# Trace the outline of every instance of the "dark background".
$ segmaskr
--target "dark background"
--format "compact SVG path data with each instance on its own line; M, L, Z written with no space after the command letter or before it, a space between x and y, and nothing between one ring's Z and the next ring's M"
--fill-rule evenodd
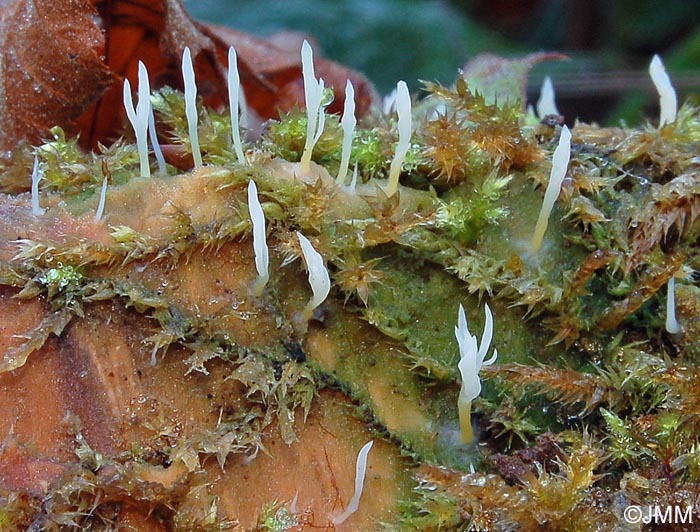
M184 3L195 18L229 26L261 36L285 30L299 31L313 36L325 56L364 72L375 84L381 93L388 93L399 79L405 79L413 91L420 87L419 79L452 83L459 67L478 53L489 51L510 57L541 50L565 52L571 61L551 62L537 66L530 74L529 99L536 100L543 75L548 74L553 78L559 109L571 123L575 118L612 125L626 119L631 125L657 113L655 92L646 72L653 53L660 53L683 102L688 97L695 99L700 92L700 2L693 0L668 0L664 2L645 0L476 0L470 1L406 0L241 0L191 0Z

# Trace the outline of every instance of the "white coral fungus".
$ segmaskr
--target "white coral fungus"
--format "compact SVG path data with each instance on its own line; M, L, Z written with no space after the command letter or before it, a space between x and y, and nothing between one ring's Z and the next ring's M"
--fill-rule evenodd
M458 403L462 441L469 444L473 439L471 424L471 402L480 394L481 386L479 372L483 366L493 364L497 358L497 352L494 348L494 354L489 360L483 361L489 349L493 334L493 318L489 306L485 304L485 323L480 345L478 345L476 337L471 334L468 328L466 316L463 308L460 304L457 327L455 325L455 336L459 345L460 359L458 366L462 380Z
M391 164L390 169L387 191L387 195L391 196L397 191L398 187L399 178L406 155L410 147L411 134L412 130L411 100L407 85L404 81L398 81L396 89L396 96L395 105L398 116L398 129L399 139L395 151L394 157Z
M32 215L37 216L43 215L46 211L40 205L38 184L42 177L42 176L39 170L39 164L38 157L35 155L31 179L32 182L31 187L31 197Z
M540 96L536 104L538 118L542 119L548 115L558 115L560 114L556 106L555 99L555 93L551 78L549 76L545 76L541 89Z
M312 290L313 295L304 310L303 315L304 320L310 320L314 309L318 307L328 296L330 289L330 278L323 257L314 248L309 240L298 231L297 234L308 272L308 280Z
M105 177L102 184L99 199L98 205L96 211L95 217L94 218L95 222L99 222L103 215L105 207L106 201L106 196L108 184L108 179L109 178Z
M682 330L676 318L675 289L675 278L673 277L668 281L667 288L667 295L666 316L665 325L666 331L672 334L677 334Z
M236 52L233 46L230 46L228 54L228 74L227 79L231 121L234 149L239 162L245 163L245 159L242 147L239 124L239 115L241 90L240 77L238 69Z
M659 128L676 121L677 107L677 98L676 93L671 83L670 79L660 58L658 55L654 55L649 67L649 73L659 95L660 109L660 113Z
M571 142L571 134L567 126L563 126L561 132L558 145L554 152L552 160L552 167L548 184L531 243L530 248L532 253L537 253L541 247L548 224L549 217L553 209L554 204L559 195L562 183L565 177L570 158Z
M134 107L131 92L131 87L128 79L124 79L123 94L124 104L127 116L134 130L140 162L140 172L142 177L150 177L150 169L148 161L148 150L147 139L149 124L149 119L151 112L150 89L147 71L145 65L139 61L138 76L139 83L138 90L138 102L135 108Z
M357 121L355 115L355 110L354 89L350 80L347 80L345 94L345 98L344 109L341 121L341 125L343 130L343 138L340 167L336 181L338 185L344 185L348 171L355 126Z
M323 103L324 83L323 79L316 79L315 75L312 49L309 43L304 39L301 52L302 62L302 70L304 86L307 115L307 131L305 144L301 159L301 169L306 172L310 169L310 164L313 148L323 132L325 124L325 115Z
M332 519L334 525L338 525L342 523L351 515L357 511L364 486L364 482L366 473L367 459L369 452L373 445L373 439L363 446L359 452L356 463L355 491L345 510L339 515Z
M248 186L248 205L253 227L253 244L256 268L259 276L254 285L253 291L255 296L258 297L262 294L263 290L269 279L269 253L266 241L266 231L264 214L258 197L256 183L251 179Z
M186 118L188 123L188 130L195 167L202 167L202 160L198 137L198 117L196 105L197 90L191 54L189 47L185 47L183 54L182 67L182 71L184 83L184 94Z

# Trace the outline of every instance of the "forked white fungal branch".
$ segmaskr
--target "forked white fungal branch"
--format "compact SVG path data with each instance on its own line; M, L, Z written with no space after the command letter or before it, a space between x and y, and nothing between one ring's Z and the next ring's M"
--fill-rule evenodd
M347 176L349 165L355 126L357 122L355 115L355 111L354 88L349 78L346 83L344 109L341 121L341 125L343 130L343 139L340 166L336 182L340 185L344 184Z
M254 294L257 298L261 295L269 279L269 252L266 240L266 227L264 214L258 197L256 183L251 179L248 186L248 205L253 227L253 244L256 268L258 273L258 278L255 283L253 289Z
M332 521L334 525L338 525L342 523L351 515L357 511L364 486L364 482L366 474L367 460L368 455L373 445L373 440L363 446L359 452L356 463L355 491L345 510L340 515L333 517Z
M677 98L676 93L671 83L670 79L660 58L658 55L654 55L649 67L649 73L659 95L660 111L659 128L676 121L677 107Z
M166 174L166 163L159 143L155 126L155 122L152 103L149 104L149 135L158 166L158 172L161 176Z
M182 67L182 71L184 83L184 89L185 111L188 124L188 131L195 168L202 166L202 160L198 137L198 117L196 103L197 91L191 54L189 47L185 47L183 54Z
M304 40L301 51L302 63L302 68L307 116L307 128L305 144L301 159L301 167L303 172L308 172L310 168L310 164L313 148L323 132L325 124L325 115L323 103L324 83L323 79L316 80L313 61L313 51L308 41Z
M37 216L43 215L46 211L40 205L38 184L42 177L41 173L39 170L39 163L38 158L35 154L31 179L31 199L32 215Z
M567 169L570 158L571 140L571 134L567 126L563 125L558 145L554 152L552 162L552 167L548 184L541 209L530 245L530 250L533 254L538 252L542 245L544 237L548 224L549 217L553 209L554 204L559 195L562 183L566 174Z
M479 372L482 367L494 363L497 358L497 349L489 360L483 361L489 349L493 334L493 318L490 309L486 303L485 308L485 323L480 345L477 344L477 339L469 331L465 313L461 304L459 309L457 326L455 326L455 336L459 345L460 359L458 366L462 380L462 384L458 400L458 406L462 443L470 443L474 440L471 424L471 403L480 394L481 386Z
M682 330L676 318L675 289L675 278L672 276L667 285L667 299L666 312L665 329L671 334L677 334Z
M399 178L406 155L410 146L412 128L411 107L411 100L407 85L404 81L398 81L396 89L396 96L395 105L398 116L398 128L399 138L391 165L390 170L387 191L387 195L391 196L397 191L398 187Z
M150 177L150 168L148 160L148 151L147 138L149 126L149 119L151 112L150 93L150 89L147 71L145 65L139 61L138 76L139 83L138 90L138 102L135 109L134 107L131 92L131 87L128 79L124 79L123 94L124 104L127 116L134 130L140 162L140 173L142 177Z
M313 295L303 311L302 316L306 322L311 318L314 309L318 307L328 296L330 289L330 278L323 257L314 248L309 240L301 233L297 231L297 234L308 272L308 280L312 290Z
M541 89L540 96L536 104L537 114L540 119L542 119L548 115L558 115L560 114L556 106L555 99L555 92L550 76L545 76Z
M244 163L245 159L240 134L239 114L241 89L240 78L237 62L237 55L233 46L230 46L228 54L228 74L227 78L228 84L228 92L230 107L230 112L234 150L239 161Z

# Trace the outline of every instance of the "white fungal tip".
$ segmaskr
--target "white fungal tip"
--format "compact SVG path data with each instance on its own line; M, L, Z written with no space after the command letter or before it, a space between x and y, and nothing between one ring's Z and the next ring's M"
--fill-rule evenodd
M346 83L344 109L341 121L341 125L343 130L343 138L340 167L337 178L337 184L341 185L345 183L346 178L348 171L354 132L357 121L355 115L355 109L354 88L349 78Z
M550 77L546 76L543 81L539 98L536 104L538 118L542 119L548 115L558 115L560 114L556 106L555 99L555 91Z
M101 188L99 200L94 219L96 223L102 219L105 207L106 199L106 195L108 183L108 178L104 176L103 182Z
M32 214L36 216L44 215L45 211L40 205L38 184L42 177L39 167L38 157L35 154L31 179L32 182L31 187L31 200Z
M542 205L530 245L530 250L533 254L538 252L542 245L550 216L555 202L559 195L562 183L566 174L570 158L571 142L572 135L567 126L563 126L561 132L558 145L554 152L552 160L552 167L548 184Z
M198 137L198 117L196 105L197 90L195 80L194 70L190 51L189 47L185 47L183 54L182 67L184 86L185 111L188 124L188 132L190 139L192 153L195 167L202 167L202 160Z
M677 107L677 98L675 90L672 85L671 81L659 56L655 54L649 66L649 73L659 95L660 113L659 128L676 121Z
M249 213L252 221L253 229L253 244L256 268L259 276L254 286L253 291L256 297L260 296L269 279L269 252L266 240L266 231L264 214L258 197L256 183L251 179L248 186L248 199Z
M364 482L366 474L367 462L368 455L373 445L373 439L361 448L358 454L356 465L355 490L353 495L346 508L340 515L333 517L332 521L334 525L338 525L342 523L351 515L357 511L362 493L364 488Z
M387 195L391 196L397 191L398 187L399 178L406 155L410 146L412 128L411 107L411 100L407 85L404 81L398 81L396 89L396 95L395 106L398 116L398 129L399 139L395 151L394 157L391 164L390 169L387 191Z
M311 317L314 309L318 307L328 296L330 289L330 278L323 257L314 248L309 240L301 233L297 231L297 234L308 272L308 280L312 290L313 295L303 312L303 318L308 321Z
M227 78L232 130L232 135L235 153L240 163L245 161L240 134L239 114L241 89L240 78L237 62L237 55L233 46L230 46L228 54L228 74Z
M675 291L675 278L673 277L668 281L667 288L667 297L666 314L665 327L667 332L671 334L677 334L682 330L676 318Z

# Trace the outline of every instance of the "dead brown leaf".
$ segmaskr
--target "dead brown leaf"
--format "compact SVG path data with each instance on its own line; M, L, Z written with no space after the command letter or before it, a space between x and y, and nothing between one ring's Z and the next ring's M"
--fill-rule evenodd
M125 119L122 102L123 79L128 78L135 87L139 60L148 67L152 89L168 85L182 89L180 64L182 52L187 45L191 49L200 96L206 105L218 108L227 103L226 73L228 46L235 45L238 51L241 80L250 106L264 119L276 116L279 109L286 110L304 101L300 57L297 50L288 51L265 41L234 30L201 24L191 19L179 0L16 0L0 7L0 150L10 150L22 139L37 143L55 125L61 125L70 135L80 134L82 146L93 148L100 142L107 143L118 136ZM343 106L345 81L350 78L355 86L358 115L367 111L373 96L373 89L363 76L329 61L316 59L316 71L337 94L330 112L340 112Z

